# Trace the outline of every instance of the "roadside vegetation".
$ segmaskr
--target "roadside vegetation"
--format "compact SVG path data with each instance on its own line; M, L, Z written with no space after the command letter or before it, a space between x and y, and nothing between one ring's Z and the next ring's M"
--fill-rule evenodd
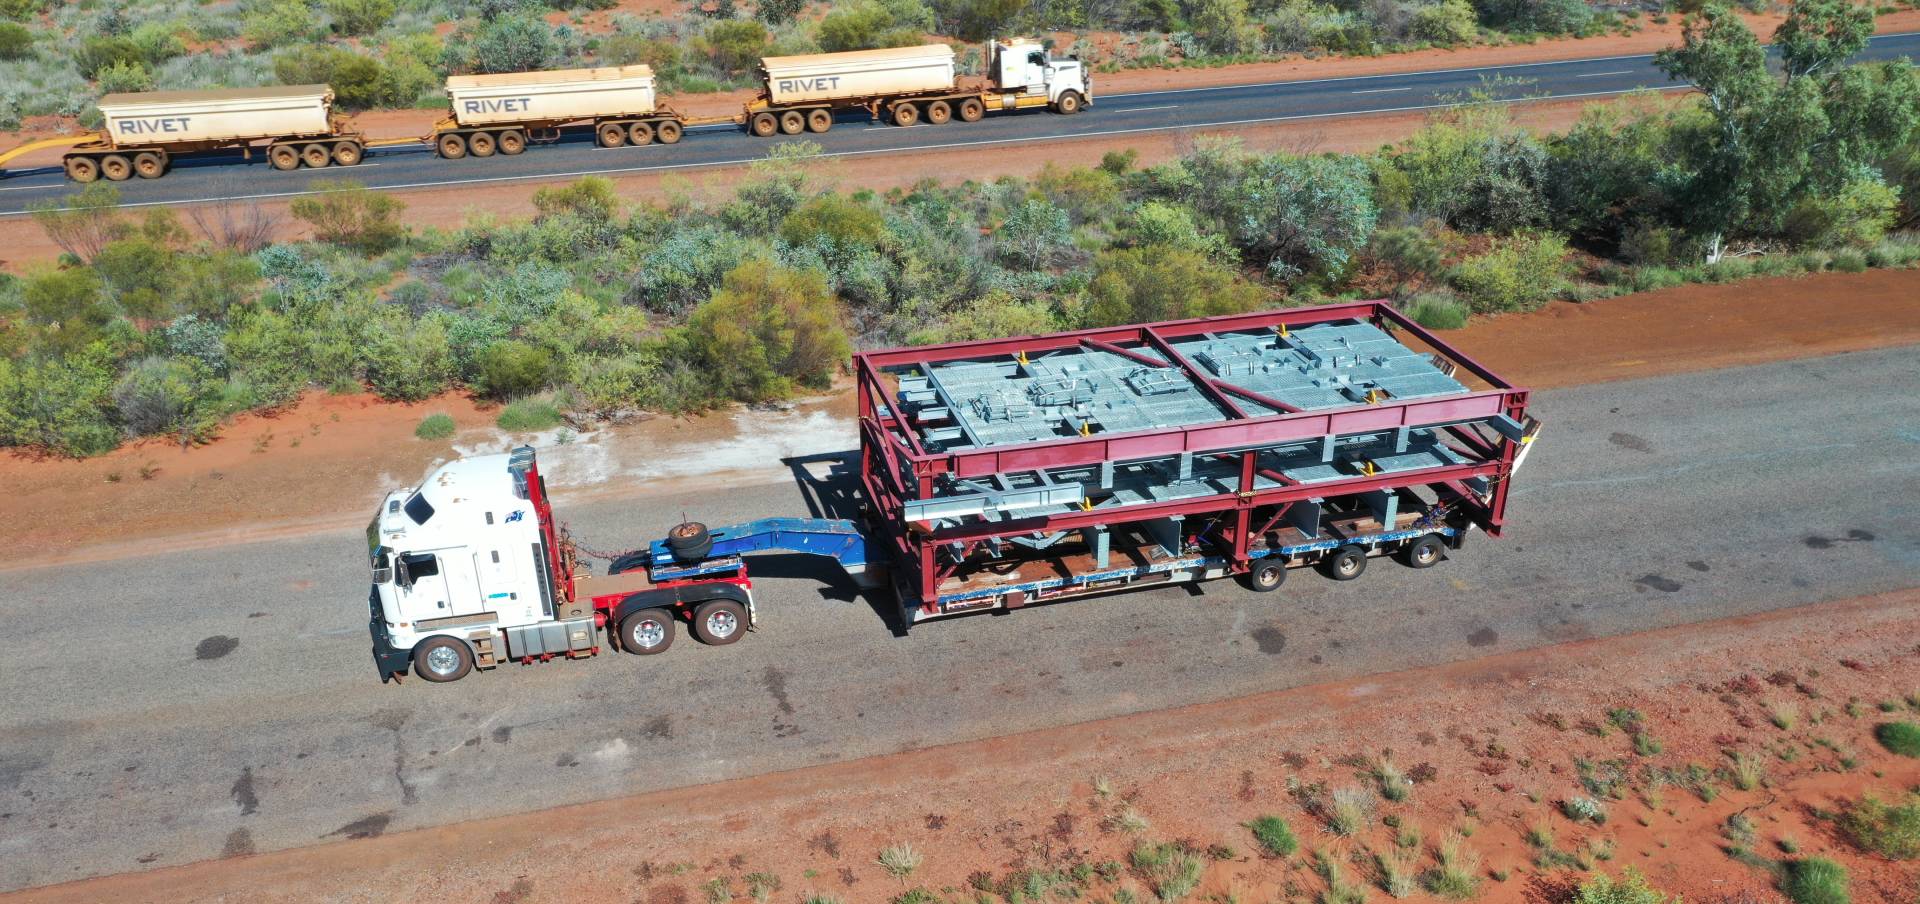
M457 230L408 230L400 201L345 182L292 205L316 241L271 245L272 216L240 205L195 210L187 224L165 209L123 211L104 182L35 213L66 254L60 264L0 278L0 444L71 456L96 455L138 435L202 442L233 412L279 408L313 387L415 402L455 388L507 405L500 426L523 431L638 410L679 413L827 388L853 348L965 339L1224 313L1345 298L1391 296L1431 327L1459 327L1466 319L1697 281L1914 265L1920 174L1920 84L1910 63L1843 66L1871 30L1871 13L1826 0L1802 4L1781 31L1786 73L1769 73L1756 37L1722 7L1707 8L1662 65L1704 87L1699 102L1661 103L1636 97L1591 109L1569 133L1537 138L1512 124L1494 94L1438 116L1406 142L1366 155L1253 153L1230 141L1203 139L1176 161L1142 169L1122 152L1087 170L1049 166L1035 178L887 191L841 190L811 143L781 144L719 199L679 194L635 202L600 178L541 189L532 221L473 220ZM1397 800L1412 788L1385 759L1352 794ZM1638 726L1624 727L1642 753L1658 753L1661 742ZM1353 823L1352 806L1329 812Z

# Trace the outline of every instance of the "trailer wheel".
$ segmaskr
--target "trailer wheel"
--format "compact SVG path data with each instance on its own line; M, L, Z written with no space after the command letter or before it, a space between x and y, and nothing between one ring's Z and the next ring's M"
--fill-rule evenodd
M501 132L498 137L498 149L501 154L511 156L520 154L525 150L527 141L525 133L516 129Z
M752 116L749 121L749 127L752 134L757 137L766 138L771 137L778 132L779 125L775 116L770 113L762 112Z
M968 98L960 102L957 116L961 121L970 123L979 121L985 115L985 105L979 98Z
M310 168L326 168L332 161L332 150L325 144L315 143L304 146L301 150L301 157L306 166Z
M137 154L133 159L133 167L136 174L140 177L146 179L153 179L158 178L164 174L166 169L166 163L161 154L149 151Z
M423 642L413 649L413 672L419 677L430 682L441 683L454 681L464 677L472 670L473 660L471 651L466 644L454 638L438 635Z
M712 600L700 605L694 612L692 629L696 637L705 644L717 646L730 644L740 639L746 633L747 623L745 609L740 603L730 600Z
M277 170L286 171L297 169L300 163L300 155L297 149L290 145L275 145L268 150L268 158L271 165Z
M1440 537L1434 534L1426 534L1408 545L1401 551L1401 561L1410 568L1423 569L1437 564L1443 557L1443 543Z
M358 142L350 141L345 141L334 144L332 155L333 161L337 166L354 166L359 164L364 156L364 149Z
M64 163L67 175L72 180L79 183L90 183L99 179L100 169L98 164L93 158L82 156L73 156L65 159Z
M831 111L824 109L814 109L807 114L807 126L810 131L816 133L824 133L830 130L835 122Z
M806 116L798 110L790 110L782 113L779 120L780 129L782 133L789 135L796 135L805 131L807 123Z
M707 527L699 522L684 522L671 528L666 539L666 545L676 559L686 562L697 561L704 558L712 551L713 539Z
M659 122L655 130L657 140L664 144L675 144L682 138L683 129L680 123L668 120Z
M131 177L133 171L131 163L124 155L111 154L101 158L100 169L102 174L111 181L124 181Z
M950 104L945 101L935 101L926 106L926 121L932 125L943 125L950 121L953 113Z
M1321 567L1327 576L1338 581L1349 581L1360 577L1364 572L1368 561L1365 549L1358 545L1348 545L1335 550L1322 560Z
M1079 113L1084 103L1081 96L1078 92L1068 91L1063 93L1055 103L1055 111L1063 115L1071 115Z
M602 148L618 148L625 144L627 135L626 128L618 123L607 123L600 126L597 131L598 141Z
M909 103L901 103L893 106L891 110L893 124L900 127L909 127L914 125L918 122L920 117L918 108Z
M635 122L628 127L628 138L631 145L638 146L650 145L655 139L655 131L650 124L643 122Z
M487 132L475 132L468 137L468 146L470 154L474 157L481 158L493 156L497 148L497 144L494 134Z
M619 625L619 636L622 649L636 655L651 655L665 652L674 641L676 630L673 616L667 610L655 608L632 613L623 618Z
M1285 561L1274 556L1255 561L1248 572L1240 576L1241 581L1247 589L1257 592L1270 592L1278 589L1285 581L1288 570Z

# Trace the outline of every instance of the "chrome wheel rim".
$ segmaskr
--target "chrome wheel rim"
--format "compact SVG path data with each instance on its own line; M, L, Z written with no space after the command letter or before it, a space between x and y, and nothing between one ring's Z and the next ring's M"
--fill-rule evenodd
M1356 573L1360 566L1360 558L1357 556L1344 556L1337 563L1337 570L1344 575L1351 575Z
M739 623L731 611L722 610L711 613L707 616L705 621L708 633L718 638L730 637L736 630Z
M438 646L428 652L425 661L427 668L435 674L444 676L453 674L459 667L460 658L455 650L449 646Z
M1422 563L1430 563L1437 559L1437 548L1431 544L1423 544L1415 548L1415 556L1416 560Z
M632 640L641 649L651 649L657 647L665 640L665 626L655 619L648 619L640 622L632 632Z

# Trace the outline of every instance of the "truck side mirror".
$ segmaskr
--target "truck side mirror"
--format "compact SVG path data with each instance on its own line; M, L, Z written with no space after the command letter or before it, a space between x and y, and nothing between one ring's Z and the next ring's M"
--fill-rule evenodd
M393 579L394 573L393 568L375 568L372 573L372 582L377 585L387 583Z

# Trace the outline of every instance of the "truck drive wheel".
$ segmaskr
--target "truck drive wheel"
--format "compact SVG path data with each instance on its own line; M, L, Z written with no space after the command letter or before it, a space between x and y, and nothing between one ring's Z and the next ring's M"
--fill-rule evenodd
M706 525L696 522L684 522L671 528L665 541L668 548L675 558L684 562L694 562L704 558L712 551L713 539Z
M915 125L919 120L919 109L912 104L908 103L902 103L894 106L891 111L893 124L900 127L907 127Z
M829 131L835 122L831 111L823 109L811 110L807 115L807 127L809 131L816 133L823 133Z
M133 166L136 174L140 177L146 179L158 178L165 173L166 163L161 154L149 151L137 154L133 159Z
M683 132L682 126L678 122L668 121L662 121L657 124L655 132L657 140L664 144L675 144L681 139Z
M492 133L484 132L475 132L468 137L468 146L470 154L477 158L491 157L495 152L497 147L495 138Z
M1083 101L1080 95L1073 91L1067 91L1060 96L1055 105L1055 110L1062 115L1072 115L1078 113L1082 109Z
M98 163L92 158L82 156L68 157L64 162L67 174L70 179L79 183L91 183L99 178L100 170Z
M782 113L779 119L780 132L789 135L796 135L805 131L807 122L805 115L799 111L790 110Z
M622 649L635 655L652 655L666 651L673 642L676 630L673 615L664 609L649 609L629 614L621 620L618 630Z
M950 105L944 101L936 101L927 105L926 112L926 121L932 125L942 125L950 121L952 113Z
M299 151L290 145L275 145L269 149L268 154L269 163L277 170L286 171L297 169L300 163Z
M350 141L343 141L334 145L332 155L334 164L341 166L354 166L361 162L365 153L359 142Z
M124 181L132 176L132 165L126 157L118 154L111 154L100 159L100 172L112 181Z
M771 137L778 132L779 125L775 116L771 113L761 112L753 115L749 121L749 128L752 134L757 137L766 138Z
M709 645L728 645L738 640L746 633L747 623L745 609L740 603L730 600L713 600L700 605L694 612L692 630L699 640Z
M976 122L985 116L985 104L977 98L969 98L960 102L957 116L964 122Z
M1409 567L1419 569L1431 567L1443 558L1443 542L1439 536L1432 534L1426 534L1403 548L1401 555L1402 562Z
M451 637L440 636L429 639L416 646L413 653L413 670L416 675L427 681L439 683L454 681L466 676L472 670L473 662L471 651L464 643Z
M1338 581L1349 581L1357 578L1363 574L1368 562L1365 549L1358 545L1348 545L1333 551L1320 563L1326 576Z
M651 144L655 137L655 131L650 124L642 122L635 122L628 127L628 138L630 143L635 146L643 146Z
M510 156L522 153L525 149L527 140L525 134L518 130L509 130L498 134L498 149L501 154Z
M310 168L323 168L329 165L332 159L332 153L331 148L324 144L315 143L304 146L301 150L301 157L306 166Z
M1285 582L1287 570L1285 562L1275 558L1255 560L1249 572L1241 576L1242 583L1250 590L1257 592L1270 592L1279 588Z
M625 145L627 133L625 127L617 123L607 123L600 126L597 132L598 140L601 147L608 148L617 148Z

